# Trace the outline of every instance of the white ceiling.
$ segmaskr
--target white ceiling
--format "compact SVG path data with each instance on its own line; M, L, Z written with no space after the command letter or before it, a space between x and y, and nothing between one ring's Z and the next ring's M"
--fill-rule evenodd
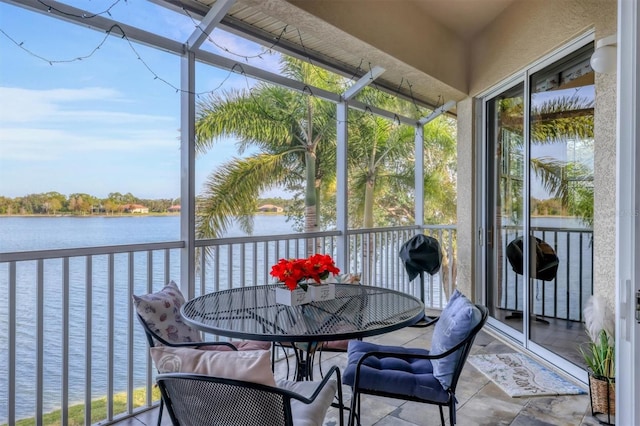
M464 39L469 39L486 27L515 0L406 0L407 3L413 3L427 14L434 18L443 25ZM403 0L394 2L397 5L404 2Z

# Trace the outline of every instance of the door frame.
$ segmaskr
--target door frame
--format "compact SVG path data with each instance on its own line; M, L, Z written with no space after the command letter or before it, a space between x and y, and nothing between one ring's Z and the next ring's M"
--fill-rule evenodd
M489 156L487 134L486 130L487 122L486 102L508 89L520 83L524 83L525 97L525 103L524 114L527 119L524 125L526 147L525 163L529 162L529 123L530 101L527 95L529 91L529 76L595 40L595 30L591 30L565 44L539 60L532 63L513 75L478 95L477 113L476 118L479 143L476 150L478 154L477 181L481 198L477 204L480 211L476 211L479 226L480 246L476 282L481 283L480 290L482 294L481 300L485 300L488 283L488 260L487 251L488 225L493 218L487 217L489 194L493 189L489 188L487 175ZM575 378L586 384L588 380L587 372L571 362L529 339L529 332L528 315L523 315L523 332L516 330L490 316L487 322L488 326L505 338L533 354L541 357ZM523 302L528 310L529 302L529 293L524 285L523 290ZM524 177L524 186L528 194L530 174L527 167ZM529 206L528 195L523 201L523 209L528 212ZM529 229L529 216L525 215L524 228ZM528 258L528 245L524 244L524 258ZM524 265L525 277L528 273L528 261Z
M640 91L638 73L638 57L640 45L640 34L637 27L640 22L640 9L636 1L618 0L617 69L617 141L616 202L617 206L616 223L616 346L616 424L640 424L640 410L635 406L640 396L640 370L636 361L640 355L640 325L636 319L635 304L635 295L640 289L637 279L640 274L640 266L636 260L640 243L640 228L637 224L640 213L640 201L635 192L640 188L640 174L636 166L640 159L640 152L637 148L640 131L640 124L636 117L640 110Z

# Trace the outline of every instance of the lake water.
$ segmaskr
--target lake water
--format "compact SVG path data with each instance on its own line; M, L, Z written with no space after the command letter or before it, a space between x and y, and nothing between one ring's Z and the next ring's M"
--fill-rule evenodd
M128 217L0 217L0 252L10 252L174 241L179 240L179 216ZM18 264L16 294L17 325L16 346L16 418L32 417L35 412L36 359L35 304L36 297L35 274L33 266ZM47 260L44 264L45 283L44 288L44 412L60 407L62 358L61 336L62 322L60 311L62 304L61 261ZM85 381L84 369L86 328L84 275L85 263L82 258L70 258L70 287L70 346L69 401L83 402ZM95 257L93 266L92 347L91 353L92 371L92 398L107 394L107 316L106 305L108 269L105 258ZM0 298L0 398L0 423L6 422L8 393L8 305L5 298ZM293 234L292 226L283 215L258 215L255 219L253 235ZM127 365L127 352L119 350L127 346L125 333L115 336L116 389L126 389L126 371L119 371L118 367ZM116 321L120 320L130 305L126 288L115 288ZM145 365L146 343L139 327L134 323L136 365ZM0 294L8 294L8 266L0 263ZM136 386L144 385L146 370L142 368L133 372ZM234 224L225 235L230 237L247 235ZM171 277L179 278L179 263L172 259ZM126 262L116 262L116 274L126 272ZM136 264L146 265L146 257L135 256ZM144 285L135 289L135 294L143 293ZM120 263L125 266L122 272Z
M172 241L179 240L180 234L179 216L131 216L71 217L8 217L0 216L0 252L5 252L114 245ZM253 235L269 235L293 233L292 227L284 215L256 215ZM224 236L229 237L242 236L246 235L235 223Z

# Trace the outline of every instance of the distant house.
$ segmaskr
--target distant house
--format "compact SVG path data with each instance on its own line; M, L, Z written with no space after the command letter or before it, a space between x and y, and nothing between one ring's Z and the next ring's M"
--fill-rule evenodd
M141 214L145 214L149 213L149 209L146 207L142 205L138 204L127 204L122 207L125 213Z
M172 205L167 209L169 213L179 213L181 210L181 206L179 205Z
M258 209L259 212L270 212L281 213L285 210L283 209L285 208L270 204L264 204L266 205L259 206Z

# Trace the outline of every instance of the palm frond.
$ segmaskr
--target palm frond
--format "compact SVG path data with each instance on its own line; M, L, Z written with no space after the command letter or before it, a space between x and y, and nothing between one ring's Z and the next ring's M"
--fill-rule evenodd
M288 172L284 155L274 155L262 154L242 159L236 158L223 165L208 177L202 195L198 198L196 232L198 238L217 238L223 235L231 224L234 218L240 218L240 223L246 233L251 233L252 219L256 209L256 201L261 191L268 189L287 178Z

